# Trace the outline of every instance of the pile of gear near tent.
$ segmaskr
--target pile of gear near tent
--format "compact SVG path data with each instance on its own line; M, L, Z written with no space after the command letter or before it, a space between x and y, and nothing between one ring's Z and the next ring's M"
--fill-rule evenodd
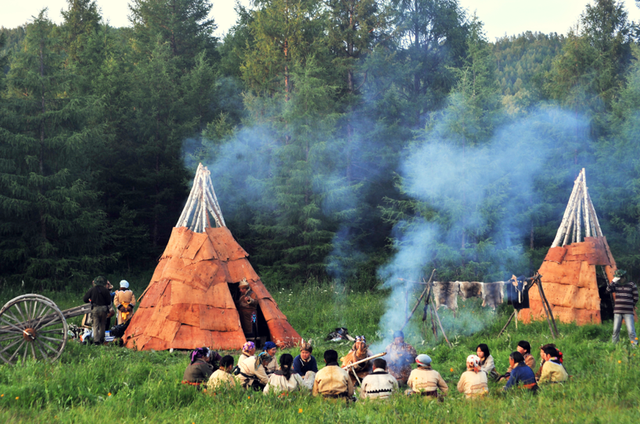
M553 243L546 256L539 270L543 289L555 317L566 323L574 322L580 325L595 323L601 323L603 310L611 308L611 298L604 290L617 268L606 239L603 234L592 202L586 184L585 170L583 168L576 180L560 226ZM524 322L529 322L533 319L544 319L544 311L539 291L530 289L529 296L530 309L523 309L517 317Z
M232 294L237 292L239 283L245 278L258 298L258 331L261 341L271 340L281 347L288 347L300 342L300 337L284 316L247 259L248 254L236 241L226 226L214 191L209 172L205 166L199 165L191 192L188 200L150 282L123 338L127 347L142 350L190 349L205 346L218 350L239 349L246 341ZM213 219L215 226L210 226Z

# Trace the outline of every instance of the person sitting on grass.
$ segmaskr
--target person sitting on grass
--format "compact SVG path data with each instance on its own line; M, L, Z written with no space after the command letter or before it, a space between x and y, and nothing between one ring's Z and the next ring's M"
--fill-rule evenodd
M253 359L251 358L244 360L239 366L239 374L236 376L240 381L244 389L251 387L255 391L262 391L269 381L269 377L267 376L266 369L271 361L274 359L266 352L262 352Z
M500 377L495 369L495 365L494 358L490 354L488 345L484 344L479 344L476 349L476 354L481 360L480 367L481 365L481 370L485 372L489 378L496 380Z
M356 340L348 354L341 358L343 368L347 365L351 364L372 356L372 354L367 345L365 336L356 336ZM358 364L350 368L349 373L351 379L354 386L359 384L358 379L361 381L364 378L372 371L372 361L368 360ZM354 370L357 377L353 375Z
M264 393L272 392L277 394L283 392L290 392L308 389L301 376L293 372L293 356L285 353L280 356L280 369L274 372L269 378L269 382L264 389Z
M255 360L253 357L255 353L255 343L251 341L247 341L242 347L242 351L239 357L237 366L238 366L247 359L252 358Z
M466 371L461 376L457 386L458 391L465 394L467 398L473 398L483 396L489 392L487 376L485 372L481 370L480 365L481 359L476 355L468 355L466 362Z
M220 355L206 347L202 347L192 351L190 355L190 363L185 370L182 383L199 386L202 383L207 382L214 370L214 366L220 358Z
M230 355L225 355L220 361L220 365L219 369L214 372L210 377L207 383L207 388L210 390L214 390L221 387L235 387L236 381L232 373L234 366L234 358Z
M405 393L409 395L417 393L423 396L438 397L438 393L437 389L440 389L442 395L446 395L448 392L448 387L446 383L439 373L431 368L431 364L432 360L427 354L421 354L416 357L415 361L418 367L412 371L407 382L409 388Z
M328 350L324 352L324 359L326 366L318 371L315 378L312 393L315 396L321 396L324 398L343 398L347 399L352 398L354 391L354 386L348 372L338 365L338 353L334 350Z
M313 348L309 341L305 342L303 339L300 346L300 354L294 358L293 363L293 369L295 373L299 375L305 376L309 370L317 374L318 370L316 358L312 354Z
M521 340L518 343L516 350L522 354L524 358L525 363L533 370L535 367L535 359L531 353L531 347L528 341ZM513 368L509 367L505 374L499 378L499 381L505 380L505 381L509 379L512 369Z
M512 369L510 377L504 389L504 390L508 390L512 387L517 387L521 382L524 388L536 393L538 389L534 372L524 361L523 355L519 352L515 351L509 357L510 366Z
M387 371L387 361L381 358L378 358L373 361L373 369L372 373L366 376L362 381L360 392L362 398L377 399L388 399L394 391L398 390L398 380Z
M557 348L555 344L551 343L543 345L540 348L540 358L541 356L540 366L535 374L537 380L539 380L542 374L543 367L545 362L544 357L545 356L544 349L548 347L551 347L557 350ZM558 361L562 364L563 364L563 357L562 352L557 351L559 355L558 357Z
M277 347L275 343L268 340L263 347L263 351L269 354L272 360L271 360L266 368L266 372L268 376L272 375L275 371L279 369L277 364L276 357Z
M568 378L568 374L559 359L560 355L559 351L554 347L548 346L543 349L542 357L545 361L542 367L541 375L539 381L541 383L549 382L552 383L565 382Z

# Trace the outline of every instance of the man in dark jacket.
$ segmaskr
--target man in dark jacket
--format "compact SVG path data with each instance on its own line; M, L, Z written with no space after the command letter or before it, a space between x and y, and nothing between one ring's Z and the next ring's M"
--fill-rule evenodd
M91 310L93 337L94 343L98 344L102 344L104 341L105 330L109 308L111 304L111 296L110 291L104 286L108 283L105 277L101 276L97 276L92 283L93 287L84 295L83 300L86 303L91 302Z
M626 271L619 269L615 273L611 284L607 287L607 291L615 294L614 315L614 319L612 340L613 344L618 342L622 319L624 319L632 346L637 346L638 342L636 335L634 321L634 309L638 299L638 290L636 285L632 282L627 282L627 278Z

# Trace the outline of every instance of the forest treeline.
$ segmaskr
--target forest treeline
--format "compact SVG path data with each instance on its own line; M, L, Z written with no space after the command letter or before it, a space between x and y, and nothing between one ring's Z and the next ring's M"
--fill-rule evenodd
M105 23L94 1L69 0L62 24L53 24L44 10L22 27L1 30L0 43L0 241L0 287L18 285L38 289L84 284L97 274L131 275L153 269L181 212L198 162L209 167L227 226L250 255L253 265L268 283L285 285L332 277L360 289L377 285L380 268L403 251L424 269L438 268L440 278L478 281L535 272L553 239L577 174L584 167L598 217L619 265L640 276L640 183L639 152L640 68L638 64L638 28L629 20L621 1L597 0L576 15L576 25L565 35L526 32L489 42L478 17L467 14L455 0L254 0L251 7L236 6L239 20L221 40L213 36L217 24L207 16L213 4L206 0L130 0L131 27L114 28Z

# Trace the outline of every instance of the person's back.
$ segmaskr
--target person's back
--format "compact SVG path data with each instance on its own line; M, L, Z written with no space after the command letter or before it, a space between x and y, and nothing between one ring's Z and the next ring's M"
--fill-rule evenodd
M446 394L448 391L448 387L437 370L422 368L417 368L411 371L407 384L413 391L420 392L435 392L439 387Z
M448 392L448 387L446 383L439 373L431 368L431 359L428 355L422 354L416 357L417 368L412 371L407 382L407 384L412 391L427 396L437 397L437 389L440 389L442 393L446 395Z
M221 359L219 369L214 372L210 377L207 383L207 388L213 390L218 389L222 387L235 387L236 383L236 379L231 372L233 368L233 356L227 355Z
M133 293L129 288L129 283L125 280L120 281L120 290L115 291L113 301L114 305L118 312L117 315L117 323L122 324L130 319L134 308L136 303L135 297Z
M261 363L263 359L270 360L270 358L267 358L268 354L262 351L254 360L253 357L245 360L241 363L239 365L240 372L237 377L245 388L253 386L255 381L261 386L261 390L269 381L264 365Z
M327 350L324 355L326 366L317 372L315 379L312 392L315 397L319 395L332 398L339 397L348 397L353 395L354 391L354 387L348 372L340 367L337 362L338 358L338 353L334 350Z
M388 399L394 391L398 389L398 382L395 377L390 374L387 370L387 364L385 360L378 358L373 363L373 371L362 380L360 393L363 398L376 399Z
M489 392L487 374L483 371L476 372L472 371L465 371L461 376L457 387L458 391L465 394L467 398L476 397L485 394Z
M504 389L504 390L508 390L512 387L517 387L521 382L524 389L529 389L536 392L538 388L534 372L531 368L524 363L524 358L522 354L518 352L513 352L509 358L512 369L510 377Z
M272 393L300 391L298 390L308 389L301 377L295 373L291 373L288 378L282 371L277 371L269 377L269 382L264 389L264 393L274 392Z
M109 284L108 280L102 276L98 276L92 281L93 287L84 295L83 300L86 303L91 302L91 311L93 338L95 343L100 344L104 342L104 336L106 328L108 314L111 303L111 294L108 288L105 287L105 284Z
M458 391L465 394L467 398L469 398L481 396L489 392L488 381L486 372L482 371L480 367L480 358L476 355L469 355L466 362L467 371L464 372L461 376L457 386Z
M207 347L201 347L203 348L198 348L191 352L190 356L191 362L184 371L182 383L186 384L199 385L202 383L207 382L214 370L213 366L209 363L211 352Z

